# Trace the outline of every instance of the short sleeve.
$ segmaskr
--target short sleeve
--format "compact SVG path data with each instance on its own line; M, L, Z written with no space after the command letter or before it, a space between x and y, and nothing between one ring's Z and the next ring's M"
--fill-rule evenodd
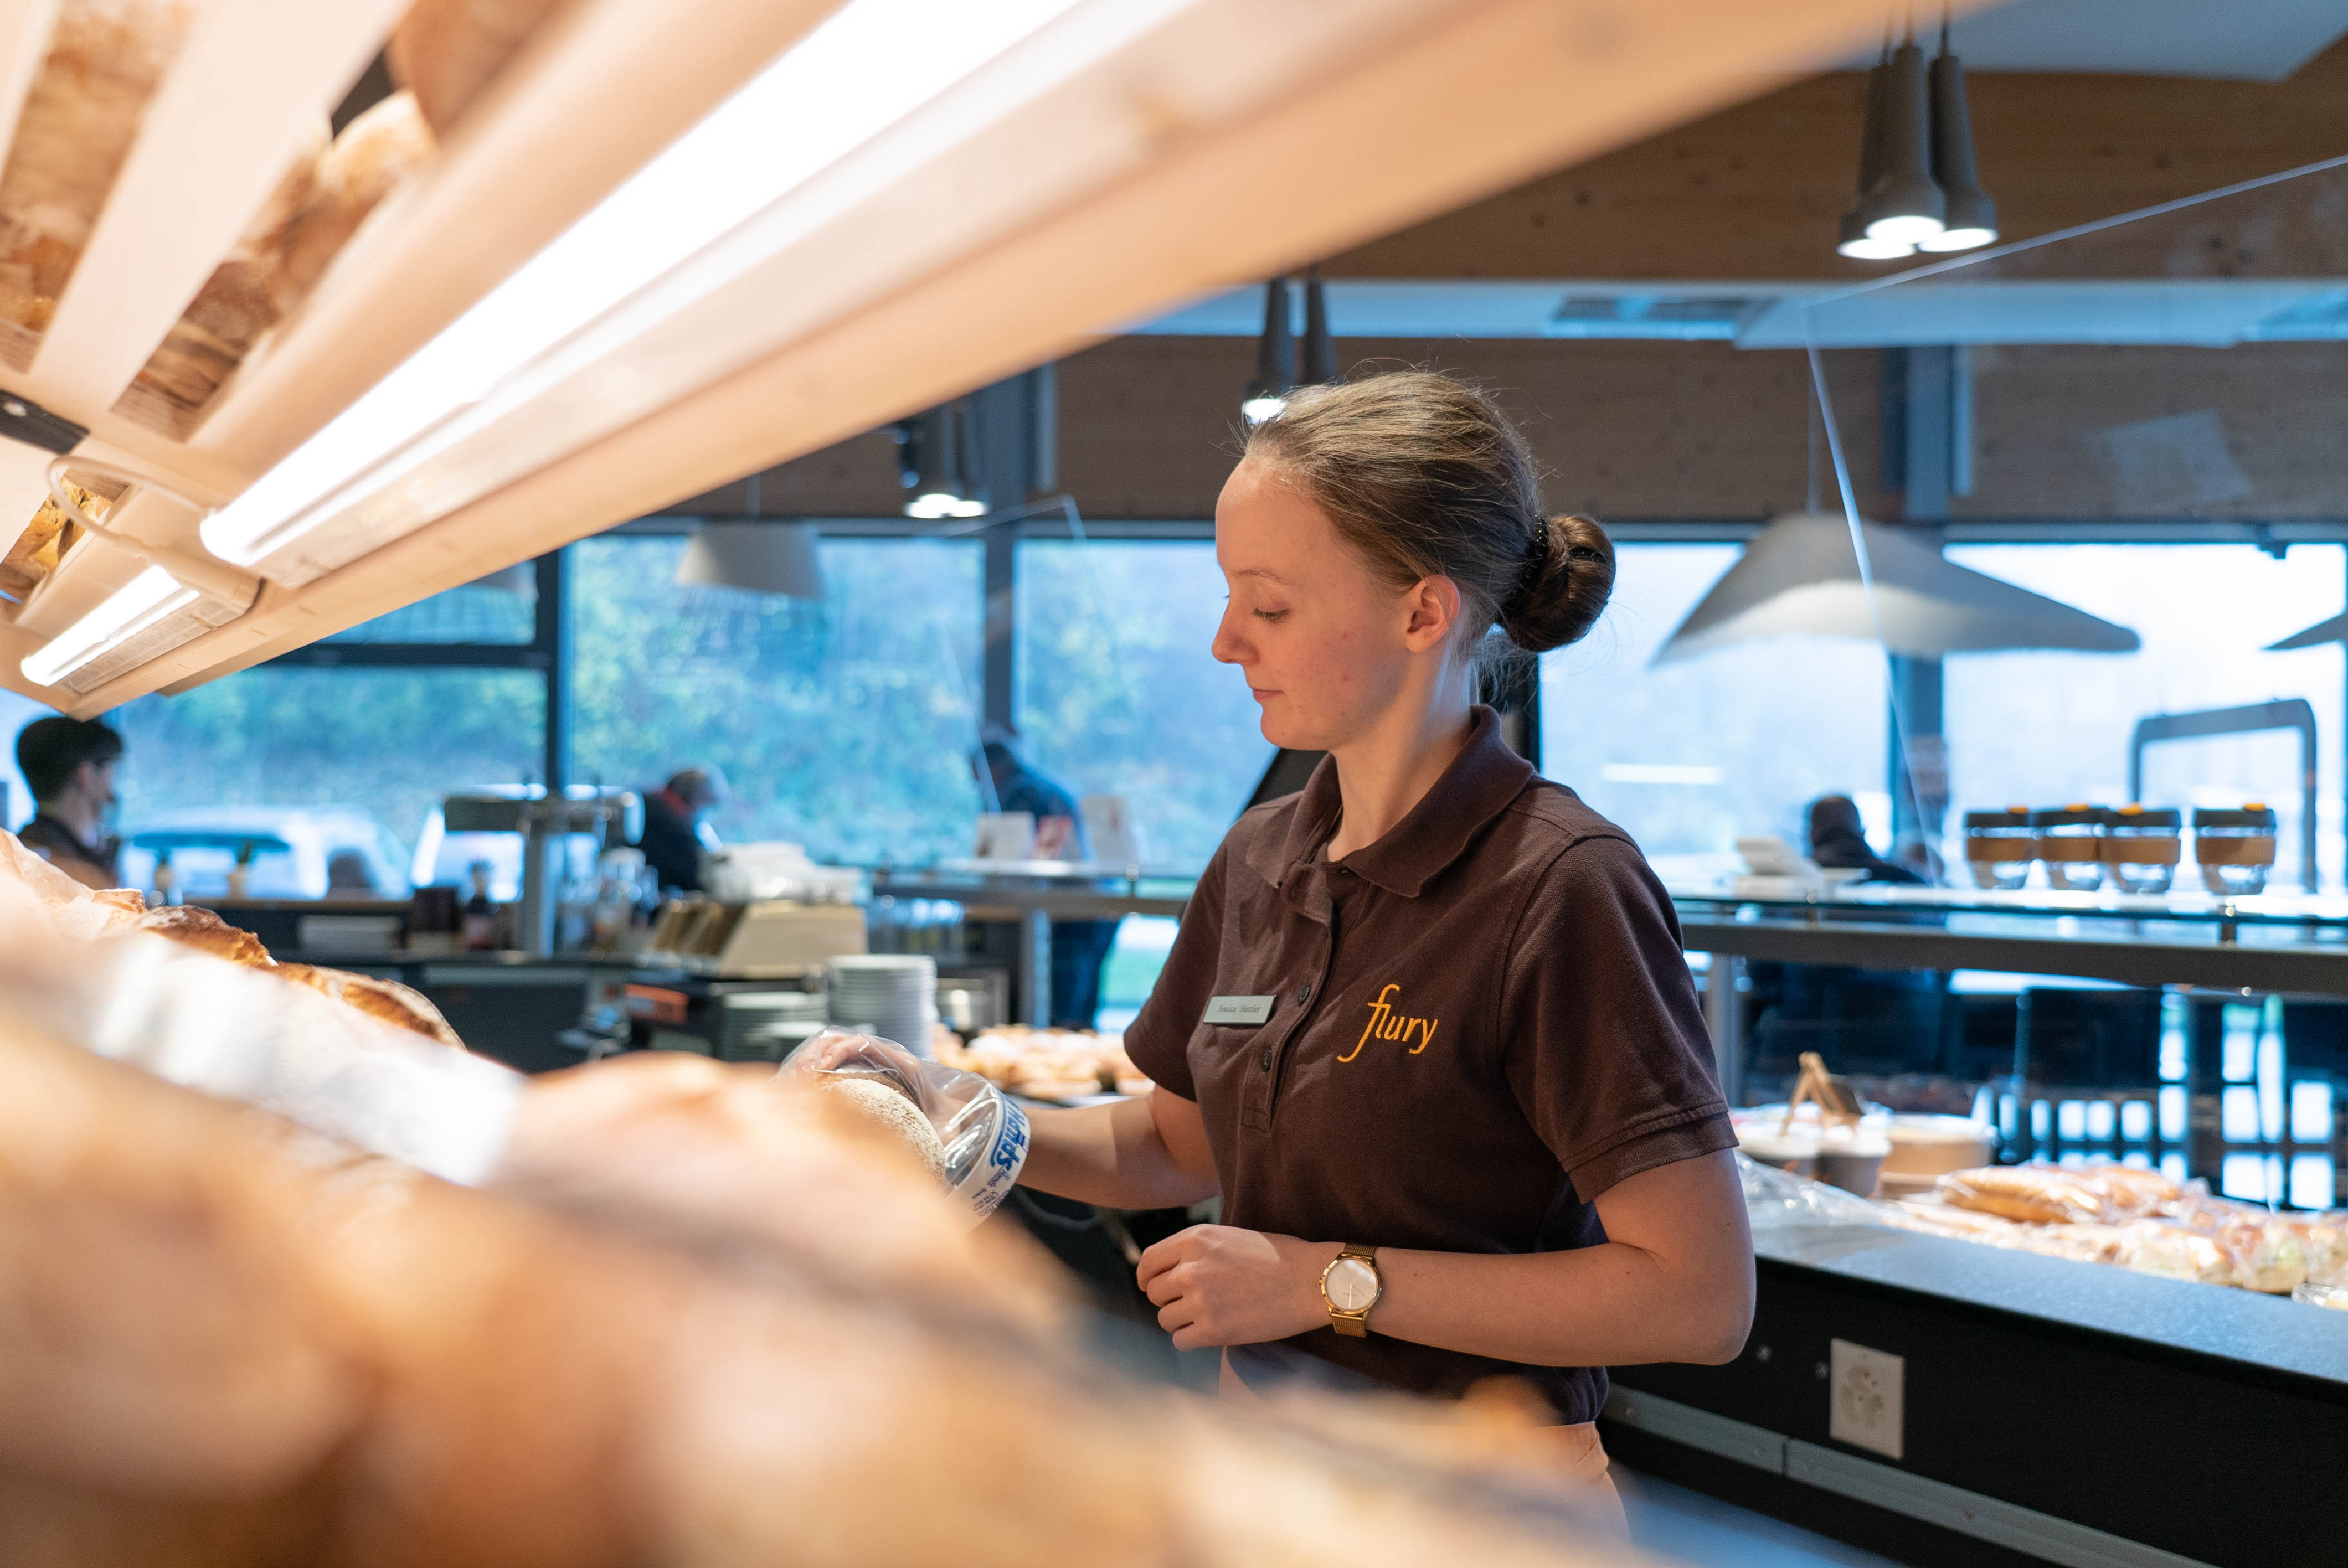
M1219 850L1201 876L1185 909L1167 960L1148 999L1124 1035L1125 1050L1143 1073L1172 1093L1194 1102L1199 1098L1188 1058L1189 1041L1212 995L1221 940L1224 887L1228 845Z
M1668 897L1635 846L1618 837L1591 837L1566 847L1540 876L1517 927L1504 983L1502 1030L1508 1077L1528 1120L1570 1175L1578 1196L1587 1203L1630 1175L1735 1145L1704 1021Z

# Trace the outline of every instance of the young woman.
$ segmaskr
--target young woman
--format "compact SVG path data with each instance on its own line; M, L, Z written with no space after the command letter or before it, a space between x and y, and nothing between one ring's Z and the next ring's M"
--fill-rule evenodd
M1504 746L1492 711L1471 703L1472 675L1495 625L1517 649L1538 651L1577 641L1601 614L1614 574L1612 545L1590 519L1544 517L1527 445L1487 396L1447 376L1412 371L1304 390L1252 434L1216 508L1217 555L1231 593L1212 653L1244 671L1273 743L1329 753L1303 793L1245 814L1204 873L1153 995L1126 1035L1127 1050L1159 1086L1147 1100L1036 1115L1025 1182L1065 1196L1131 1209L1186 1204L1220 1193L1224 1224L1191 1227L1144 1253L1138 1278L1178 1348L1224 1347L1226 1393L1333 1365L1362 1381L1445 1397L1496 1374L1529 1380L1556 1409L1563 1462L1588 1480L1604 1481L1594 1426L1610 1363L1729 1360L1742 1348L1753 1309L1752 1260L1729 1124L1670 903L1629 837Z

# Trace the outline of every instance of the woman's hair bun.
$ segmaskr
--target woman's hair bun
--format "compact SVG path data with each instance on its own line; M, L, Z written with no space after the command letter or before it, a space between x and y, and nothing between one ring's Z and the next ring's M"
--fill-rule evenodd
M1526 584L1500 616L1500 627L1516 645L1533 653L1565 646L1581 640L1593 628L1608 603L1615 574L1615 552L1612 541L1600 523L1583 515L1561 515L1547 519L1547 552L1539 575Z

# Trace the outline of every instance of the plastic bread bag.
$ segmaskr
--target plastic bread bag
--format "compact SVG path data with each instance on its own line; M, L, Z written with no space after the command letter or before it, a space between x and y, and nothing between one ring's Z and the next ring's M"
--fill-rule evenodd
M1022 1109L991 1082L975 1073L931 1062L894 1041L835 1027L825 1029L798 1047L778 1071L778 1081L855 1097L860 1108L917 1145L953 1196L970 1210L973 1223L991 1214L1015 1184L1030 1146L1027 1120ZM934 1137L934 1152L897 1106L897 1097L907 1102Z
M503 1066L371 1019L306 987L142 933L75 941L35 918L28 899L0 897L0 989L17 1021L185 1087L271 1111L312 1129L453 1182L474 1184L489 1174L505 1145L525 1080Z
M1739 1153L1736 1161L1752 1229L1758 1230L1795 1227L1872 1225L1886 1224L1882 1207L1851 1193L1759 1163Z

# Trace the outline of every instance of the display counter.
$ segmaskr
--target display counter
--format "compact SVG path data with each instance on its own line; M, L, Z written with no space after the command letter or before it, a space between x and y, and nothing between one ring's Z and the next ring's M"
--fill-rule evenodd
M1757 1319L1743 1354L1726 1367L1640 1366L1620 1369L1605 1416L1610 1448L1627 1462L1917 1564L2043 1562L2105 1565L2263 1564L2334 1561L2348 1517L2335 1481L2336 1456L2348 1453L2348 1315L2272 1296L1870 1226L1837 1225L1759 1231Z

